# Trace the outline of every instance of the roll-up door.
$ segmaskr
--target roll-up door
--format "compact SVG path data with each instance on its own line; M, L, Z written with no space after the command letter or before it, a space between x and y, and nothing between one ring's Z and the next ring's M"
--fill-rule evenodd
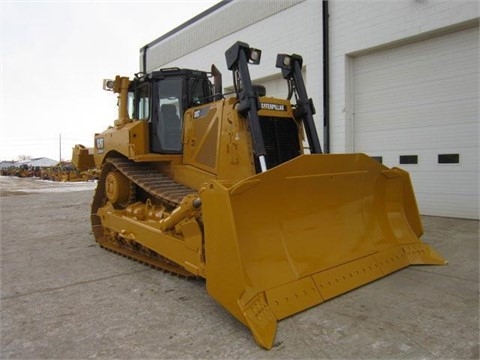
M475 27L360 56L353 58L353 117L354 151L367 153L387 165L400 167L410 172L414 186L421 213L428 215L446 216L479 219L479 27Z

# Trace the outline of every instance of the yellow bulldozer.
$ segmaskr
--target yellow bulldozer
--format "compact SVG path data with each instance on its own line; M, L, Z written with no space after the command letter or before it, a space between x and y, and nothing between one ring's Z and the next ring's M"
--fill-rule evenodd
M95 135L93 153L79 144L74 152L73 162L81 171L94 164L101 172L91 209L91 220L95 240L104 248L163 270L184 276L205 278L207 293L250 329L257 343L268 350L272 347L278 321L412 264L446 264L445 259L419 239L424 232L408 173L398 168L388 168L365 154L323 154L313 118L315 112L312 100L308 98L301 72L303 59L298 55L278 54L276 63L288 85L288 99L267 97L263 87L252 85L248 66L260 63L261 51L239 41L225 52L228 70L232 71L235 97L222 95L221 74L213 64L210 72L173 68L138 74L132 79L118 76L113 80L104 80L104 89L118 95L118 118L110 128Z

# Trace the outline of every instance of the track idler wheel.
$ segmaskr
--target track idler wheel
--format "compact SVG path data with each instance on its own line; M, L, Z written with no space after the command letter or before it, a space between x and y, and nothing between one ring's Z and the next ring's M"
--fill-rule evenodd
M108 200L117 208L123 208L127 206L129 202L131 196L132 186L131 181L125 176L118 171L112 171L107 174L105 182L105 193Z

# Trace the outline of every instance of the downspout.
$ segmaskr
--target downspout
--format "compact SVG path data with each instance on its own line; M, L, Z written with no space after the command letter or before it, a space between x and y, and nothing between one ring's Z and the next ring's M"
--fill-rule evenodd
M147 54L148 44L141 49L142 57L142 66L141 73L142 71L145 75L147 72Z
M323 57L323 126L323 131L324 143L323 147L324 153L330 153L330 90L329 67L329 21L328 0L322 0L322 13Z

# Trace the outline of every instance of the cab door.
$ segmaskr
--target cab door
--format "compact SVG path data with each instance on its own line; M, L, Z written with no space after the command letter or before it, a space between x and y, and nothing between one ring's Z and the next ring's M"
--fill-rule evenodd
M182 95L183 79L179 77L173 77L171 78L165 78L154 83L153 115L150 121L150 136L151 152L156 153L181 153L183 148L182 143L183 116Z

